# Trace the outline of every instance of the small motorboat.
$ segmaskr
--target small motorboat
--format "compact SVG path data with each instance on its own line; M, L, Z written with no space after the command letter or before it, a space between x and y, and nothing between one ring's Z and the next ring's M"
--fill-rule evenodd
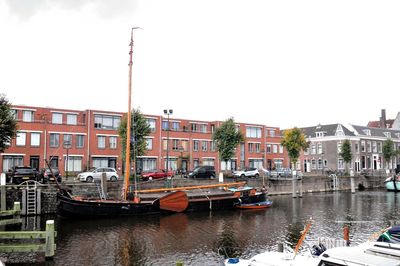
M399 175L395 176L389 177L384 181L386 189L389 191L399 192L400 190L400 176Z
M265 201L252 203L241 203L235 206L236 208L241 209L264 209L270 207L274 201L268 200Z

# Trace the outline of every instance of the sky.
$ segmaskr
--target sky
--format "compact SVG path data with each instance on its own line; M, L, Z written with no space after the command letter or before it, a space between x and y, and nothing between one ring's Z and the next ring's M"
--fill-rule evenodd
M381 109L386 109L387 118L395 118L399 111L400 63L400 1L376 1L360 0L315 1L221 0L37 0L0 0L0 93L4 93L12 104L83 110L89 109L126 112L128 108L128 70L131 27L142 27L134 32L132 91L132 105L148 115L162 115L164 109L174 109L171 118L198 120L225 120L232 117L238 122L260 124L282 128L314 126L318 124L345 123L365 125L371 120L379 120Z

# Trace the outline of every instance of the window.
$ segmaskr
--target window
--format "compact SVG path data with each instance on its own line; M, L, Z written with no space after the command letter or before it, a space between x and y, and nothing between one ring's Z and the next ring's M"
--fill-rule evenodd
M318 159L318 169L322 169L323 167L323 163L322 159Z
M305 149L304 154L304 155L308 155L310 151L310 148L309 147Z
M215 162L213 161L216 161L212 158L204 158L203 161L203 165L210 166L214 166Z
M344 163L343 159L338 159L338 169L344 169Z
M165 150L167 150L168 143L167 139L163 139L163 150L167 151Z
M371 133L370 129L364 129L363 131L365 135L370 136L371 134Z
M377 145L376 141L373 141L372 144L372 150L375 154L377 151Z
M324 132L316 132L316 137L324 137Z
M28 111L24 110L23 113L23 122L33 122L34 118L33 120L33 111Z
M34 147L39 147L40 145L40 133L31 133L31 146Z
M205 124L201 124L200 127L200 132L205 133L207 133L207 125Z
M168 121L162 121L162 130L168 130L169 126L168 125Z
M172 150L177 151L179 150L179 140L177 139L173 139L172 142Z
M108 158L93 158L93 167L96 168L104 168L108 167Z
M384 134L387 138L391 138L391 132L384 132Z
M113 136L110 136L109 139L109 148L112 149L117 149L117 137Z
M188 140L181 140L181 144L183 152L184 151L188 151Z
M153 139L150 138L146 138L146 149L148 150L152 150L153 148Z
M3 172L7 172L9 170L13 167L18 166L22 166L23 164L23 157L21 156L13 156L3 155Z
M198 159L194 159L193 162L193 167L195 168L199 166L199 160Z
M69 156L68 161L68 172L81 172L82 170L82 157L76 156ZM67 164L65 162L65 172L67 168ZM65 155L65 160L67 159Z
M140 158L141 160L142 166L142 170L145 171L156 169L157 169L156 163L156 159L154 158Z
M261 159L249 159L249 167L250 167L254 168L259 169L263 168L263 160Z
M311 161L311 169L314 169L315 171L316 167L316 161L317 160L313 159Z
M58 147L59 145L59 134L57 133L50 133L50 147Z
M84 146L84 137L86 136L82 135L76 135L76 148L83 148Z
M261 128L257 127L246 127L246 137L251 138L261 138Z
M149 124L150 130L151 132L155 132L156 130L156 120L154 119L148 118L147 120L148 126Z
M216 146L215 141L210 141L210 151L216 151Z
M270 129L269 132L269 136L271 137L275 137L276 135L276 133L274 129Z
M271 153L271 144L267 144L266 147L266 151L267 153Z
M106 147L105 143L106 141L106 137L104 136L97 136L97 141L98 139L97 143L98 143L97 147L100 149L104 149Z
M283 145L279 145L279 153L281 153L282 155L283 151Z
M201 144L202 151L207 151L207 142L209 141L202 141Z
M63 122L63 117L62 113L52 113L52 123L55 124L62 124Z
M77 115L75 114L67 114L67 124L70 125L77 125Z
M24 132L19 132L17 133L16 142L16 146L25 146L26 144L26 133Z
M63 137L63 144L64 146L68 146L71 147L72 145L72 135L70 134L64 134Z
M396 137L400 139L400 133L395 133Z
M180 127L180 123L178 122L172 122L172 130L175 131L179 131Z
M121 118L119 116L105 115L96 115L94 117L95 119L94 123L94 127L98 129L115 130L117 130L119 126Z
M318 153L318 154L322 154L322 143L318 143L317 146L318 144L318 151L317 149Z
M13 118L13 119L17 120L18 118L18 110L12 109L11 108L10 112Z
M367 152L371 152L371 141L367 141Z
M248 147L249 153L253 153L254 151L254 143L248 143Z
M365 152L366 150L365 141L361 141L361 152Z
M260 143L255 143L255 152L258 153L260 152Z
M277 153L278 151L278 145L273 145L273 153Z
M193 143L193 151L198 151L199 149L199 141L198 140L194 140Z
M359 144L357 143L355 143L355 153L359 153Z
M342 144L343 143L339 142L337 144L337 152L338 154L341 153Z
M377 146L378 153L382 153L382 144L383 143L379 142L378 141Z
M191 127L192 132L197 132L198 130L198 125L194 123L193 124L192 122Z
M215 125L213 124L211 124L210 128L211 126L211 133L214 133L215 131ZM400 137L399 136L399 138L400 138Z
M311 146L311 154L316 154L316 146L317 145L313 144Z

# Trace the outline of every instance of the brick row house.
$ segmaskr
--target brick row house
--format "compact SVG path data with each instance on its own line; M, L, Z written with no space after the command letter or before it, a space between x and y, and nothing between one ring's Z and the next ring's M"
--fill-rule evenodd
M386 139L390 138L394 143L394 150L400 150L400 130L352 125L345 126L341 124L333 124L329 125L319 125L302 129L310 144L309 148L304 152L302 152L297 166L297 169L310 173L321 174L328 170L334 170L345 171L346 165L340 155L342 143L347 139L351 142L352 162L348 164L348 169L356 173L364 171L378 171L386 169L393 170L400 161L398 156L393 156L389 162L384 162L384 158L382 148Z
M114 167L121 175L124 168L124 163L122 159L122 147L117 130L121 120L126 113L94 110L73 110L15 105L11 109L18 122L18 130L17 137L13 139L4 153L0 154L0 169L5 172L15 165L29 165L37 169L45 167L45 159L49 160L52 167L57 167L64 175L67 171L70 176L93 167ZM151 133L147 138L147 151L145 155L138 158L137 168L143 171L155 169L165 169L168 150L169 169L188 171L199 165L214 165L217 171L228 169L233 170L247 166L259 168L275 169L288 166L287 154L280 144L281 138L280 128L253 124L236 123L239 130L245 135L245 141L239 145L233 158L226 163L220 161L212 135L214 131L222 122L218 121L200 121L181 119L168 119L162 116L144 115L151 129Z

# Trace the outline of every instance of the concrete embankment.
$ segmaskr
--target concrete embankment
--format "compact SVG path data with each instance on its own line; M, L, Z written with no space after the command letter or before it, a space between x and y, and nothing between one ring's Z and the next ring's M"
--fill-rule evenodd
M308 193L338 191L351 191L351 186L350 177L339 177L336 181L329 177L315 176L305 176L301 180L297 180L297 183L302 182L302 193ZM247 185L255 187L259 189L265 184L268 190L269 195L293 194L292 179L286 178L272 179L259 177L261 178L250 178L242 179L224 178L224 183L240 181L246 181ZM139 190L171 187L200 186L219 183L218 179L208 180L204 180L180 178L174 178L171 180L157 180L142 182L138 182L137 186ZM56 213L57 202L55 185L45 185L40 188L41 214ZM385 177L375 176L366 177L362 176L354 177L356 191L357 189L366 189L383 188ZM77 195L89 195L94 197L98 197L98 188L92 183L72 183L66 183L72 190L72 194ZM11 186L7 186L6 199L7 209L12 209L13 202L18 201L22 202L22 189L25 187ZM107 194L114 199L119 199L121 196L121 190L122 182L107 182ZM299 191L299 185L295 190Z

